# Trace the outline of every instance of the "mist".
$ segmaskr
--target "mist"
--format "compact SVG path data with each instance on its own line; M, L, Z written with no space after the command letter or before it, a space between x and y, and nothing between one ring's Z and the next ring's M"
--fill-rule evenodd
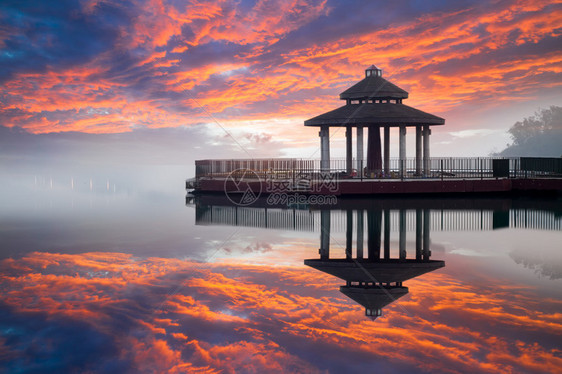
M128 132L112 134L91 134L75 132L32 134L19 128L0 127L0 174L2 181L0 188L4 193L21 195L31 191L60 189L80 192L115 193L151 192L179 194L185 194L184 180L194 176L194 163L195 159L216 158L247 158L248 156L240 146L229 138L228 134L215 133L207 124L189 127L175 127L155 129L138 128ZM256 144L242 144L257 150L260 154L273 155L280 146L273 141Z

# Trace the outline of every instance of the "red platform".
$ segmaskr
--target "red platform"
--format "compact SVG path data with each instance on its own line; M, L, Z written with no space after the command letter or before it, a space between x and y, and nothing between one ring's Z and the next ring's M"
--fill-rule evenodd
M307 190L282 190L270 191L265 181L250 181L247 185L256 193L268 194L275 192L284 193L296 192L300 194L343 195L383 195L406 194L411 195L422 194L468 194L473 193L477 194L526 193L562 193L562 178L509 179L508 178L490 179L449 179L381 180L371 180L347 179L339 180L331 189L323 186L317 188L313 185ZM223 192L227 190L234 191L237 187L230 181L225 184L225 179L200 179L196 191L201 192Z

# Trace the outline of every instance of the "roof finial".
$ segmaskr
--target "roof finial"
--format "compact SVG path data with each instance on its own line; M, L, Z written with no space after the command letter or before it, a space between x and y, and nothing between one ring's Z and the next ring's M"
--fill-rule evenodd
M371 65L370 67L365 70L366 77L375 76L383 77L382 76L382 70L378 68L374 65Z

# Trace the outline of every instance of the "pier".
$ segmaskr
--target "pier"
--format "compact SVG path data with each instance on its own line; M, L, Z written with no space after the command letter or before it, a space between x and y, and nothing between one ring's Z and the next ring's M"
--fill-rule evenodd
M342 196L350 195L461 194L562 194L562 158L532 158L528 157L514 158L449 158L429 158L429 168L424 175L417 175L416 170L416 159L389 159L388 174L382 175L369 175L352 170L351 174L346 171L347 160L330 160L330 169L322 168L322 160L288 159L248 159L196 160L196 177L186 182L186 188L201 192L223 192L238 190L242 188L252 190L254 194L286 193L318 194ZM366 160L354 161L355 164L364 165ZM400 163L404 165L403 171L399 167Z

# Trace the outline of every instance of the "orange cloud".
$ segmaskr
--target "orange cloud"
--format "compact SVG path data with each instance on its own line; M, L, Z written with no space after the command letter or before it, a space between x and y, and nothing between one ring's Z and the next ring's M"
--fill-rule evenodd
M411 21L393 23L384 28L360 30L356 35L329 39L320 43L284 49L271 56L275 43L301 27L331 12L325 0L306 5L299 0L280 2L259 1L249 12L243 12L228 2L191 2L186 5L172 5L162 0L151 0L146 7L140 7L132 29L123 31L116 47L126 50L142 49L144 53L135 66L118 73L111 71L111 50L82 66L48 71L44 74L20 73L5 83L4 91L10 95L0 110L14 112L2 123L6 126L21 126L32 132L69 131L104 133L127 131L136 126L165 127L212 121L201 106L225 123L249 120L292 119L302 125L302 120L338 106L337 94L360 78L365 65L374 62L384 67L390 80L410 91L411 97L407 104L438 114L473 103L482 106L498 106L535 97L545 89L560 89L559 80L548 77L560 73L561 54L555 50L539 54L525 50L519 55L502 57L518 46L536 44L549 38L559 37L562 24L562 8L550 1L526 2L518 1L504 2L496 7L427 14ZM228 43L246 48L225 60L187 63L183 60L197 55L196 47L207 46L211 43ZM97 2L88 2L83 5L84 12L95 12ZM190 36L185 36L183 29L190 29Z

